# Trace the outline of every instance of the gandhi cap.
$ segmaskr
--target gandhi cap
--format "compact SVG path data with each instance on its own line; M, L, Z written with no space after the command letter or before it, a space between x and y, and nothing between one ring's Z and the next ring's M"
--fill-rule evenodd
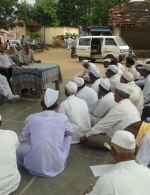
M122 77L123 77L128 81L133 81L134 79L132 73L131 73L128 71L124 71L122 75Z
M47 108L48 108L54 104L58 98L59 92L59 91L48 88L47 87L44 97L44 102Z
M74 77L73 79L73 83L74 81L78 87L79 87L83 86L85 82L83 78L79 77Z
M99 78L100 76L100 72L99 68L95 67L93 67L90 71L95 77Z
M122 83L117 83L116 85L116 89L117 89L126 93L130 95L132 92L133 94L133 92L130 87L129 85Z

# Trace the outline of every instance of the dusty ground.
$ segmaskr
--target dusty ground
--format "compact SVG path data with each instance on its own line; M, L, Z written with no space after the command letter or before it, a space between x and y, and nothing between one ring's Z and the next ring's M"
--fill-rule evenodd
M59 64L60 65L63 78L64 79L70 79L74 76L79 75L83 70L83 68L80 63L78 59L78 58L73 59L69 56L71 56L71 51L66 49L58 48L50 48L49 51L39 52L41 53L36 53L36 58L42 60L44 62L54 62ZM102 64L102 60L97 60L95 63L98 68L100 69L101 73L101 77L105 76L104 69ZM145 58L141 58L137 60L139 60L144 62ZM124 66L124 61L122 63Z

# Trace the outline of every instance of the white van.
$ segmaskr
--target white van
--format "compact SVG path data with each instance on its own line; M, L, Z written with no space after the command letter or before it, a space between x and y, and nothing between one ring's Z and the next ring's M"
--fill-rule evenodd
M115 57L121 59L125 57L125 55L129 53L129 47L126 43L121 37L117 36L82 36L84 37L80 37L77 43L76 50L76 54L78 58L79 56L79 61L81 61L86 58L86 59L90 59L93 63L96 59L104 58L108 57L109 58Z

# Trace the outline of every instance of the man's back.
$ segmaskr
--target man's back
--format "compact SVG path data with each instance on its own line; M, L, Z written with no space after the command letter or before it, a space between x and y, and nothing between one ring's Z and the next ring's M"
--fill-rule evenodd
M142 165L137 164L134 160L129 160L131 161L126 161L119 163L118 163L112 167L111 171L99 178L93 190L89 195L149 195L150 193L149 188L150 174L150 170Z
M67 118L64 114L60 114L50 110L48 110L35 114L33 114L28 117L27 118L25 122L25 126L19 138L20 143L21 142L26 142L29 137L31 140L30 152L25 156L24 161L24 165L27 170L32 174L48 177L52 177L56 175L62 171L65 167L67 158L69 153L71 137L74 131Z
M17 189L18 186L20 182L21 177L17 167L16 152L16 150L19 144L18 139L18 138L15 132L8 130L0 130L0 194L3 195L9 194Z
M73 95L71 95L63 102L61 104L58 112L64 113L68 116L69 120L73 127L74 127L75 131L74 135L72 137L72 143L78 143L81 136L85 135L90 129L91 128L90 121L90 116L88 112L88 108L85 101Z

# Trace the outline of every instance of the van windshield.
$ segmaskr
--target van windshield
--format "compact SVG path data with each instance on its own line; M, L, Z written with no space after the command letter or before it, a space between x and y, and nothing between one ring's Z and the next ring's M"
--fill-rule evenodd
M127 45L125 41L124 42L123 38L119 37L117 37L115 38L119 46L123 46Z
M80 38L79 41L79 45L84 46L90 46L91 42L91 38Z

